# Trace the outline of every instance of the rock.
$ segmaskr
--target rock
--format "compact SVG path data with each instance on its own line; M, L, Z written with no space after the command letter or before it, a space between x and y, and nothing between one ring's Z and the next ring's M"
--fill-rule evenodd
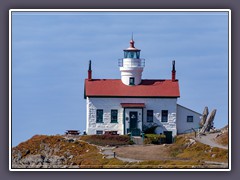
M68 152L63 153L68 157L72 154L71 153L67 151Z
M210 129L209 132L210 133L214 133L216 131L214 129Z
M213 159L216 155L217 154L212 154L211 156Z
M44 144L46 145L43 145L45 154L49 154L51 149L48 145Z
M44 161L46 157L44 155L40 155L41 159Z
M186 145L186 147L190 147L192 145L196 143L196 140L192 139L189 139L189 141Z
M79 168L79 165L74 165L72 166L70 167L72 168Z
M17 153L17 161L19 161L22 157L22 155L20 151Z
M46 157L42 155L39 154L35 155L29 155L25 157L18 161L14 161L12 167L15 168L50 168L59 167L63 166L66 161L66 158L63 156L60 157L55 155L47 157Z
M65 161L67 159L63 156L61 156L60 159L61 161Z
M20 161L21 163L31 165L29 164L34 165L42 165L43 163L43 159L41 155L29 155L27 156Z
M44 161L44 163L50 163L51 161L50 162L49 158L45 158Z
M46 169L49 168L49 165L45 164L41 166L43 167L42 168Z

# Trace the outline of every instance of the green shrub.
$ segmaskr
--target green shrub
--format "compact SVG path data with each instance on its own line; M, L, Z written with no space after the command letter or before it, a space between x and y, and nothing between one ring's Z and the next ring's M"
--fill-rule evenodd
M156 126L147 127L144 131L145 134L155 134L155 130L158 126L159 125L154 125Z
M91 135L85 136L81 139L84 140L92 144L103 146L107 145L111 146L124 145L128 145L133 144L133 143L130 138L129 136L125 135L107 135L103 134L105 135Z
M144 144L161 144L165 143L166 136L165 135L155 134L145 134Z
M129 143L129 145L131 145L135 144L133 140L130 140Z

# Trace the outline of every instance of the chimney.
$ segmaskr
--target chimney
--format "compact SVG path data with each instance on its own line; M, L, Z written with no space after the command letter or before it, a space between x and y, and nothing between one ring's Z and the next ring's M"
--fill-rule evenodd
M176 81L176 77L175 64L175 60L173 60L172 63L172 81Z
M89 64L88 75L88 80L91 81L92 79L92 75L91 64L91 60L89 60Z

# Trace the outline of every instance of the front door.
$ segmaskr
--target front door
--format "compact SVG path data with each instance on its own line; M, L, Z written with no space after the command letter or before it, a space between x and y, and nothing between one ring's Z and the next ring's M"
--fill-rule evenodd
M140 134L140 129L138 129L138 112L134 111L130 111L129 113L130 119L130 123L129 130L132 134L134 136L139 136Z

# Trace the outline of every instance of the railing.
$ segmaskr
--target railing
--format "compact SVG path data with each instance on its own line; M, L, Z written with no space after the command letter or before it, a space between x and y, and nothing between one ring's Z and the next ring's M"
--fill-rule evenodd
M186 130L182 133L181 134L193 133L192 132L198 133L199 129L200 128L191 128Z
M133 136L140 136L141 134L141 130L139 128L131 129L128 128L127 131L127 133L130 133L132 137Z
M119 59L118 62L118 66L121 67L145 67L145 59L137 59L129 58L125 58L123 59Z

